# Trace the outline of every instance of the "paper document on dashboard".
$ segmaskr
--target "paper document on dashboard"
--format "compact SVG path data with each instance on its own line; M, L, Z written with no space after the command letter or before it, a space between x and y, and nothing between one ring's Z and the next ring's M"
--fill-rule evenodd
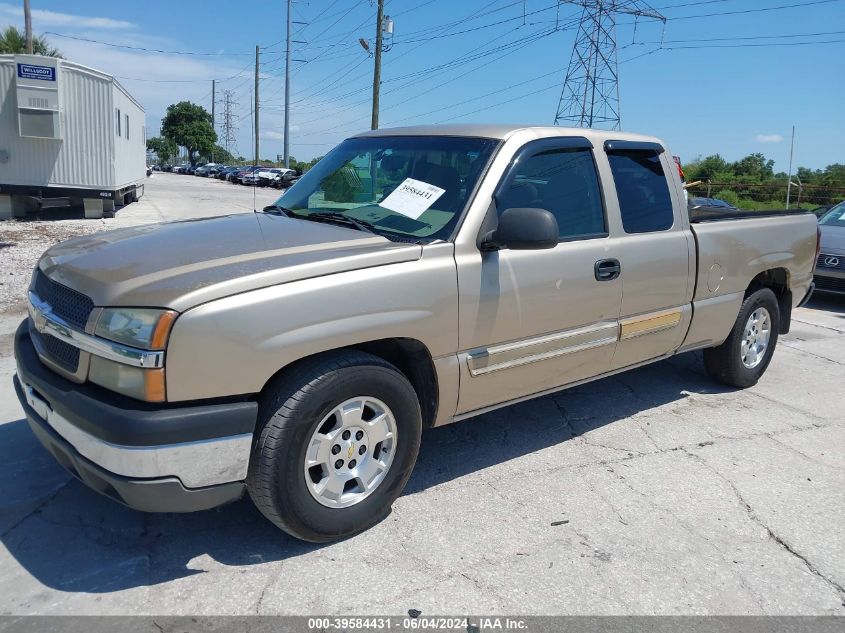
M414 219L418 218L433 205L435 201L444 194L445 190L428 183L410 178L406 178L395 190L378 204L382 207Z

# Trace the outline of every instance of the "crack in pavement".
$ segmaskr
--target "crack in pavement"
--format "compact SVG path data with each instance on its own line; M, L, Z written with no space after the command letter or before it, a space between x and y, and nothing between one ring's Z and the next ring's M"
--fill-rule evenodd
M791 345L788 343L783 341L779 341L779 343L788 348L799 352L805 354L812 356L819 359L839 365L845 365L845 363L807 350L802 348L795 345Z
M792 321L813 327L816 327L833 331L839 334L845 334L845 330L842 330L835 327L823 325L802 320L798 319L793 316Z
M774 437L774 434L766 434L765 437L783 447L820 466L837 470L843 470L840 467L827 463L808 455L800 450L781 441Z
M75 479L71 477L56 488L30 511L9 527L0 535L0 540L4 539L19 527L27 520L39 512L48 504L53 500L71 483L75 481Z
M256 615L260 615L260 610L267 591L274 585L277 580L276 576L271 575L270 579L266 582L260 593L258 598L255 604L254 611Z
M735 483L701 457L685 449L685 453L697 461L720 478L729 486L733 493L744 508L750 519L765 530L768 536L791 555L801 561L809 571L837 591L841 600L845 600L845 588L834 580L823 573L805 556L799 552L771 529L760 517L740 492Z
M562 403L561 404L555 396L552 400L559 412L564 423L565 428L569 431L573 439L579 439L582 443L586 445L625 453L629 456L643 456L649 453L631 449L620 448L599 443L591 440L587 438L586 433L582 434L577 432L572 425L570 417ZM655 444L656 449L660 447Z

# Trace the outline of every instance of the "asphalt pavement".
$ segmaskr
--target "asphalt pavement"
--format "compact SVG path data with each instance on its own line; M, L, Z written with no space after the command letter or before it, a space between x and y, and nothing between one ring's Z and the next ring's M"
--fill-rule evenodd
M318 547L292 540L263 519L247 500L211 511L184 515L149 515L129 510L85 488L62 470L32 436L12 390L12 332L24 315L17 305L0 314L0 614L405 614L412 608L427 614L845 614L845 298L819 298L794 313L792 333L782 337L770 368L757 386L740 392L708 380L697 352L424 433L418 466L390 516L368 532L340 543ZM156 174L140 202L120 210L109 226L253 210L252 190L189 176ZM279 192L257 190L255 207L271 202Z

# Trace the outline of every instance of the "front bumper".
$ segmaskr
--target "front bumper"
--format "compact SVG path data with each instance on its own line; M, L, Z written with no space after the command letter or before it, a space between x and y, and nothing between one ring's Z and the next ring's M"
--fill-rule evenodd
M156 406L129 399L90 384L76 385L47 369L39 360L24 320L14 337L17 372L14 381L16 392L35 435L62 466L88 486L129 506L143 511L186 512L210 508L239 498L243 492L258 404L250 401L224 402L191 406L178 405Z
M817 268L814 273L814 277L815 287L817 292L837 294L845 294L845 271L821 268Z

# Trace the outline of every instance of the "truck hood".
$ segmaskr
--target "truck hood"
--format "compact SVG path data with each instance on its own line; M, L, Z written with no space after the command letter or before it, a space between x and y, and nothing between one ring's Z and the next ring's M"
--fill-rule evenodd
M162 307L180 311L226 296L273 285L357 269L416 260L421 256L421 245L392 242L383 237L340 226L259 213L233 215L202 219L148 225L110 231L73 239L53 246L42 255L38 267L52 279L89 296L96 306Z

